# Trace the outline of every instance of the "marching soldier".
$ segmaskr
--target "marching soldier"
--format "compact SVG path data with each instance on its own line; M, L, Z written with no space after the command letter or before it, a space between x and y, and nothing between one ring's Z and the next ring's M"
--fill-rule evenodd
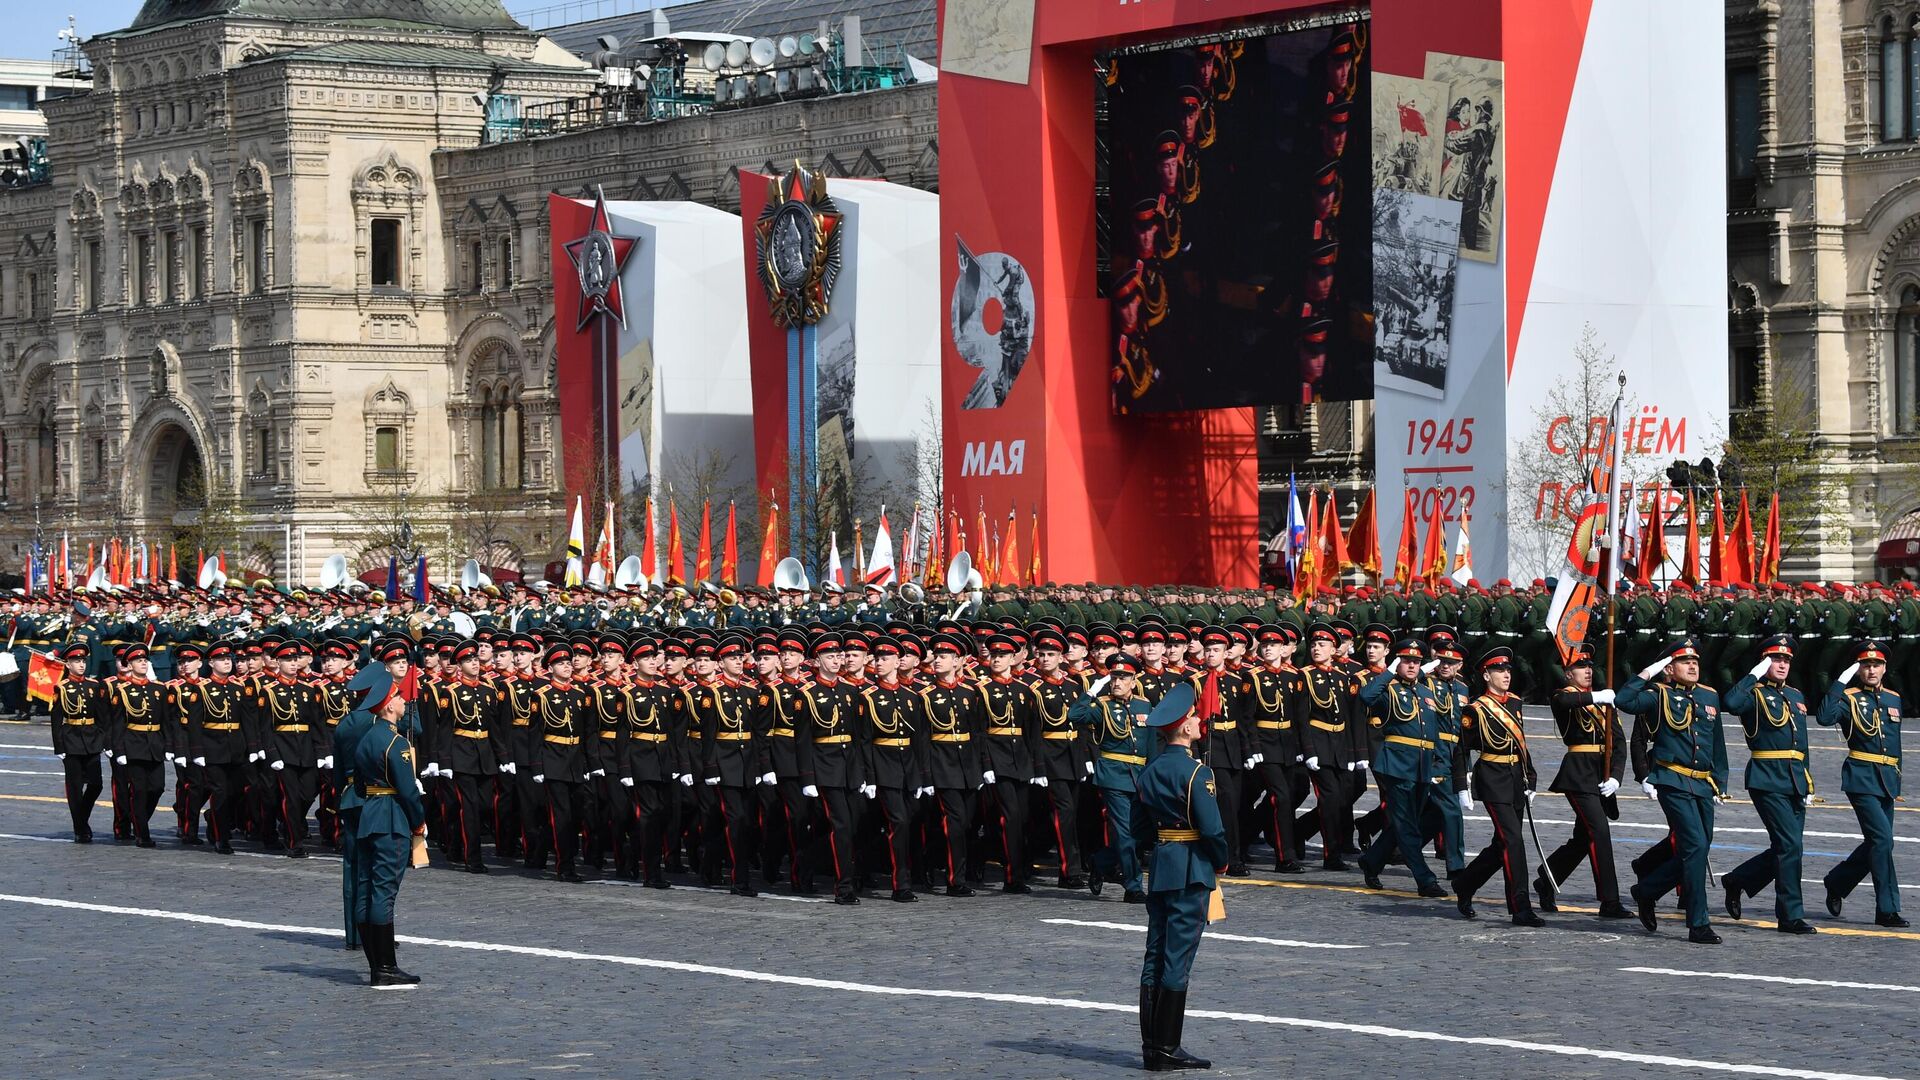
M1194 711L1190 683L1171 688L1149 717L1148 724L1161 731L1166 748L1143 769L1139 778L1139 800L1157 835L1150 878L1147 945L1141 980L1140 1015L1144 1065L1151 1071L1211 1068L1209 1061L1189 1054L1180 1047L1190 970L1205 926L1210 895L1229 857L1229 847L1211 771L1194 756L1193 745L1201 736L1204 722Z
M811 862L813 802L802 793L797 729L805 707L804 689L810 680L805 666L810 641L804 631L792 626L779 631L772 644L778 665L764 677L770 702L761 791L763 831L772 829L776 813L786 837L784 846L769 841L763 832L763 876L770 884L776 879L784 851L788 865L789 885L794 894L805 895L815 892ZM769 772L774 778L770 784L765 782Z
M701 872L710 883L719 877L719 849L724 842L732 864L732 894L749 897L758 895L752 882L754 817L749 804L749 788L759 785L763 775L762 752L757 745L771 698L765 691L754 688L743 679L743 666L750 642L734 632L722 638L713 653L720 668L711 682L700 684L690 691L692 725L697 739L702 788L709 811L702 827L708 839Z
M638 673L628 687L625 737L617 743L624 755L619 767L620 783L631 795L629 812L638 820L626 830L627 848L616 855L616 871L629 880L643 880L648 888L670 888L661 867L675 781L691 772L683 729L684 696L660 684L660 656L653 641L640 640L630 650Z
M1838 919L1845 897L1871 872L1876 898L1876 925L1904 929L1911 924L1903 918L1893 859L1892 802L1901 795L1901 696L1885 687L1886 653L1879 641L1860 645L1851 665L1839 673L1828 692L1817 720L1823 726L1839 726L1847 740L1847 758L1842 767L1842 786L1854 808L1864 840L1825 876L1826 907Z
M208 833L217 854L232 855L231 837L243 814L241 802L245 787L244 767L250 754L241 718L250 708L246 692L233 677L234 649L224 641L208 647L206 659L209 677L201 682L187 712L189 753L201 771L208 798Z
M1241 715L1244 709L1244 686L1242 677L1227 665L1233 638L1225 628L1207 625L1199 634L1202 651L1202 668L1191 676L1197 695L1196 709L1206 724L1203 754L1216 782L1229 842L1229 876L1245 876L1249 871L1245 864L1245 841L1241 834L1241 782L1244 769L1256 751L1248 749L1241 730Z
M862 689L864 708L860 743L866 754L865 772L884 816L887 849L889 854L891 897L895 902L915 902L912 841L921 817L922 799L933 794L927 759L927 732L919 693L898 681L902 646L895 640L883 637L872 644L877 679Z
M804 708L801 713L797 745L804 796L817 800L824 819L835 878L835 904L858 905L854 841L856 829L854 796L864 793L865 780L859 756L852 744L854 728L865 705L858 691L840 679L844 653L842 637L836 632L825 632L812 644L819 672L814 682L803 689Z
M454 816L460 837L455 852L468 872L482 874L490 872L481 855L480 836L481 786L499 773L493 746L493 728L499 727L505 692L481 679L478 643L468 639L454 648L455 674L438 682L425 696L423 714L439 773L448 776L455 798Z
M1808 764L1808 711L1800 691L1789 684L1793 656L1792 637L1780 633L1763 642L1760 661L1722 697L1725 709L1740 718L1749 751L1744 784L1769 836L1769 848L1722 876L1728 915L1735 920L1742 918L1742 894L1752 897L1769 884L1775 884L1777 928L1785 933L1804 934L1816 932L1804 919L1801 885L1804 819L1813 791Z
M1341 856L1342 839L1352 833L1352 788L1365 782L1353 772L1364 753L1365 735L1354 730L1364 725L1357 715L1355 676L1337 660L1338 635L1333 628L1321 622L1308 629L1310 665L1302 671L1305 691L1302 711L1306 726L1306 764L1316 795L1318 824L1307 830L1305 820L1296 820L1296 842L1302 844L1313 831L1319 831L1323 842L1323 868L1332 872L1350 869Z
M587 761L582 743L592 732L592 705L586 692L573 681L575 655L569 644L560 641L547 648L545 659L548 677L535 691L526 756L534 783L538 788L547 827L540 839L540 850L554 852L556 879L576 883L584 881L574 864L580 835L578 813L583 808Z
M1440 753L1435 698L1420 676L1438 665L1426 661L1424 646L1410 637L1393 646L1391 667L1372 678L1358 696L1381 730L1381 748L1373 770L1380 785L1387 818L1379 834L1359 860L1368 888L1385 888L1379 874L1396 844L1423 897L1444 897L1446 893L1425 861L1422 819L1432 785L1433 757ZM1451 758L1451 746L1444 752Z
M986 640L989 675L977 684L985 715L982 744L984 792L980 813L998 810L998 829L1003 847L1004 893L1029 894L1030 861L1025 852L1027 787L1047 787L1047 778L1034 772L1034 733L1028 723L1027 690L1011 676L1018 645L1012 637L996 633ZM980 877L986 854L983 845L977 845L969 863L971 877Z
M972 896L974 891L964 881L972 823L972 806L976 789L985 785L978 739L985 726L985 707L978 685L964 678L962 672L969 645L963 637L954 633L936 634L928 648L928 660L935 678L921 693L928 724L930 775L940 807L947 857L947 896L956 897Z
M1709 925L1706 895L1708 850L1711 843L1715 802L1723 802L1728 778L1727 754L1717 692L1699 682L1701 662L1696 644L1689 637L1669 648L1663 656L1624 684L1615 699L1619 708L1650 719L1653 726L1649 778L1673 835L1676 855L1643 875L1630 891L1637 903L1640 920L1649 931L1656 930L1655 906L1661 896L1679 886L1682 892L1691 942L1716 945L1722 940ZM1664 672L1668 677L1664 683L1649 682Z
M166 755L163 723L166 707L166 691L151 681L146 647L137 643L125 646L120 658L122 673L107 680L107 714L110 718L109 741L115 762L123 768L131 800L129 810L132 833L139 847L155 848L148 824L164 788Z
M61 647L57 654L66 667L49 708L52 748L63 764L66 797L73 825L73 841L79 845L93 842L89 816L102 789L100 755L108 749L109 727L105 685L86 674L92 651L85 643L73 642Z
M1306 683L1290 660L1300 633L1290 624L1264 624L1254 631L1261 664L1249 668L1244 678L1246 711L1253 730L1248 732L1249 761L1255 784L1268 795L1273 830L1270 837L1275 851L1275 872L1292 875L1306 872L1299 860L1294 814L1312 789L1305 765L1304 720L1298 719Z
M1026 722L1038 732L1036 775L1045 779L1060 862L1059 888L1078 889L1086 886L1079 837L1079 794L1083 779L1094 771L1092 760L1078 727L1067 714L1083 692L1083 683L1064 669L1066 639L1053 628L1042 628L1032 637L1036 670L1029 680L1032 712Z
M319 715L319 702L314 686L298 679L298 670L310 662L304 643L284 640L272 653L278 669L260 684L255 706L264 721L262 749L267 750L267 766L279 779L278 809L287 835L286 855L293 858L306 858L307 812L319 793L318 763L331 750L331 743L319 741L329 735Z
M1149 705L1135 693L1139 667L1135 659L1119 653L1108 662L1107 674L1094 681L1069 709L1069 719L1075 724L1093 727L1096 750L1094 782L1102 800L1107 826L1108 845L1092 857L1087 886L1098 897L1103 880L1121 883L1126 903L1146 903L1147 895L1142 888L1136 833L1144 827L1137 797L1137 777L1152 755L1153 736L1145 727Z
M1566 747L1561 766L1549 789L1566 797L1576 820L1570 839L1546 856L1534 884L1543 911L1557 912L1556 893L1584 858L1591 864L1600 905L1599 917L1608 919L1632 917L1620 900L1612 853L1609 821L1618 818L1617 792L1624 775L1626 757L1621 752L1625 738L1613 706L1614 690L1594 688L1594 660L1592 647L1581 644L1566 666L1567 684L1552 694L1549 699L1558 731Z
M1526 848L1520 825L1521 816L1529 807L1537 786L1537 775L1525 742L1521 699L1512 693L1514 650L1500 645L1488 651L1478 664L1487 691L1473 701L1462 720L1463 733L1455 751L1463 766L1466 754L1474 752L1471 793L1485 803L1494 827L1494 838L1454 879L1458 910L1467 918L1475 917L1472 896L1498 869L1504 876L1507 907L1514 926L1539 927L1546 924L1533 910L1527 887ZM1471 809L1471 797L1461 799L1462 809Z

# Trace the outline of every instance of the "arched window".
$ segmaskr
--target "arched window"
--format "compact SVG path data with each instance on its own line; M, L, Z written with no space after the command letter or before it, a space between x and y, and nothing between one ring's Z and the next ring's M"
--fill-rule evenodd
M1882 142L1904 141L1908 136L1908 121L1906 107L1910 78L1907 71L1910 54L1910 42L1902 40L1896 33L1894 20L1890 17L1883 20L1880 48L1881 72L1881 99L1880 122Z
M42 492L51 494L55 489L55 478L57 474L57 444L52 423L46 413L42 411L37 434L38 451L37 455L39 476L37 485Z
M482 388L480 403L480 486L484 489L497 488L499 479L499 445L497 439L496 410L491 387Z
M510 456L507 475L510 486L517 490L525 488L527 483L526 470L524 410L516 392L509 414L509 438L507 445Z
M1896 433L1913 433L1920 424L1920 375L1916 358L1920 356L1920 286L1907 285L1902 291L1895 323L1895 353L1892 418Z

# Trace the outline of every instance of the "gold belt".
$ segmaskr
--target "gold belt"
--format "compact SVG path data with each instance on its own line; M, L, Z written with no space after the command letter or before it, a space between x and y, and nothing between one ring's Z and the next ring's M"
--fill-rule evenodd
M1018 737L1023 735L1023 730L1019 727L1004 727L990 727L986 729L986 734L992 736L1001 736Z
M1849 749L1848 755L1850 759L1893 767L1898 770L1902 761L1899 757Z
M460 729L456 728L453 733L459 737L474 739L484 739L488 738L489 733L485 731L479 731L467 729ZM610 733L607 737L611 737Z
M907 748L911 746L911 738L879 738L872 740L872 745L880 747L893 748Z
M1292 725L1290 721L1257 721L1255 725L1257 729L1264 730L1289 730Z
M1346 727L1345 723L1334 724L1328 723L1316 719L1310 721L1311 726L1324 731L1333 732L1343 732Z
M1601 744L1575 744L1566 746L1566 751L1570 753L1605 753L1605 747Z
M207 723L203 725L204 730L211 731L232 731L239 730L240 724L236 722L228 722L226 723Z
M578 737L562 736L549 734L543 736L543 741L554 744L570 746L579 744L580 740Z
M375 785L368 785L363 788L364 795L369 796L393 796L397 795L396 789L390 787Z
M1781 760L1804 761L1806 757L1805 753L1795 749L1786 749L1782 750L1756 750L1751 752L1750 756L1751 760Z
M648 732L631 732L628 737L633 740L637 740L647 742L663 742L667 740L668 736L662 733Z
M1213 731L1228 731L1235 730L1237 726L1237 721L1230 721L1211 722L1209 726Z
M1508 765L1517 764L1520 760L1518 755L1510 754L1483 754L1479 756L1479 761L1484 763Z
M599 733L601 738L605 740L612 740L617 739L619 733L615 730L604 730Z
M310 728L305 724L294 724L292 725L278 725L273 728L274 732L285 733L306 733Z
M1400 735L1389 735L1384 738L1384 743L1410 746L1426 750L1433 750L1437 747L1433 741Z
M128 724L125 730L132 732L156 732L162 729L160 724Z
M1042 734L1043 739L1057 741L1071 741L1077 737L1077 732L1071 731L1047 731Z
M63 723L68 726L93 726L95 722L92 718L86 718L82 719L72 719L64 720Z
M1670 762L1660 761L1655 763L1657 767L1664 768L1677 774L1693 779L1707 781L1711 784L1713 777L1712 771L1700 770L1681 766Z
M1440 741L1456 743L1459 741L1459 737L1456 733L1443 732L1439 732L1438 737Z
M524 727L529 726L529 720L522 718L516 718L511 722L513 727Z
M719 731L714 733L714 738L723 741L749 741L754 734L749 731ZM842 741L847 737L841 736Z
M1185 842L1196 842L1199 838L1198 830L1183 828L1161 828L1157 830L1157 840L1162 843Z
M966 743L970 741L970 733L955 733L953 734L934 734L930 736L933 742L955 743Z
M851 742L851 736L846 734L815 737L812 741L817 745L822 744L843 744Z
M1101 751L1099 756L1104 759L1143 767L1147 761L1146 757L1142 755L1132 755L1105 751Z
M777 737L794 737L796 733L794 729L790 728L772 728L766 734Z

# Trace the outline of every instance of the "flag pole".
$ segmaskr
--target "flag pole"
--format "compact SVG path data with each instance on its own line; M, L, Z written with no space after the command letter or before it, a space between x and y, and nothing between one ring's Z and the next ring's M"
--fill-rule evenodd
M1605 688L1614 688L1614 679L1617 597L1617 587L1608 589L1606 621L1607 644ZM1613 441L1615 454L1613 486L1614 497L1607 526L1607 533L1610 539L1618 536L1616 517L1619 511L1618 500L1619 477L1625 463L1618 453L1621 432L1610 429L1608 438ZM1617 582L1617 550L1610 557L1606 573L1610 586ZM1627 379L1622 371L1618 377L1619 391L1616 398L1614 414L1617 418ZM1611 739L1612 727L1610 723L1606 730L1609 747L1604 765L1611 772Z

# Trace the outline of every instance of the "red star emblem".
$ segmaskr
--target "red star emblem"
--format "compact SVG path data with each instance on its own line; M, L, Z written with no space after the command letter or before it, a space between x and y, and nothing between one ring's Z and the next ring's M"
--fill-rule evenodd
M603 192L597 191L595 207L586 234L564 245L578 277L580 289L577 329L585 330L595 315L603 313L611 317L624 329L625 322L620 279L626 262L637 242L636 238L616 236L612 233Z

